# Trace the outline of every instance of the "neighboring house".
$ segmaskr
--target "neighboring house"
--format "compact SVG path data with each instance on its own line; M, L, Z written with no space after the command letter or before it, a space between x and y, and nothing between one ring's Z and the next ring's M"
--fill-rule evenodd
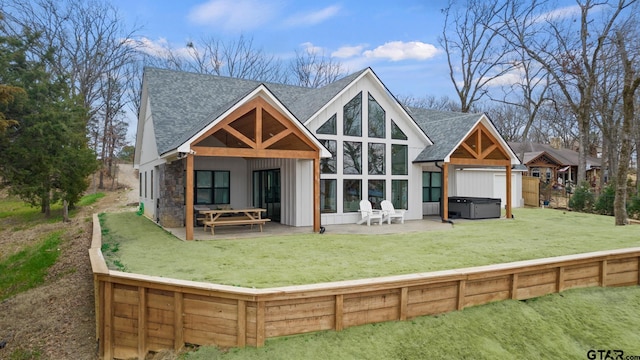
M512 206L521 206L519 174L512 172L512 167L521 163L484 114L465 114L403 108L369 67L318 89L199 74L147 68L143 80L134 165L140 171L140 199L146 215L166 227L186 227L187 239L193 239L194 205L203 205L235 208L260 207L267 209L266 217L289 226L311 226L319 232L321 224L355 223L359 217L359 200L368 198L377 208L382 200L390 199L396 208L407 209L405 219L421 219L425 215L441 215L444 221L448 218L447 198L454 195L500 197L510 217Z
M510 142L509 145L519 155L524 149L524 157L521 162L527 167L527 175L540 178L542 182L553 183L557 182L564 186L568 183L577 184L577 176L579 161L579 156L578 152L570 149L561 148L559 142L552 144L544 144L528 142ZM601 167L601 159L589 156L586 158L586 167L587 181L592 182L597 181Z

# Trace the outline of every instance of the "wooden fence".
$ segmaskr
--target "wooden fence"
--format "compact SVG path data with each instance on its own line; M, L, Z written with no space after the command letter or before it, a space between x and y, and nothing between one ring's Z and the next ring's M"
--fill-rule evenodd
M522 193L524 200L525 206L538 207L540 206L540 178L527 176L522 176Z
M178 280L140 275L107 270L100 248L100 231L98 219L94 216L94 238L89 251L94 275L96 307L96 335L99 340L99 354L104 359L144 358L147 352L182 348L185 344L214 345L225 347L263 346L267 338L327 330L339 331L348 327L386 321L402 320L459 310L466 307L506 299L526 299L577 287L602 286L628 286L640 284L640 248L623 249L452 270L329 283L262 289L254 289Z

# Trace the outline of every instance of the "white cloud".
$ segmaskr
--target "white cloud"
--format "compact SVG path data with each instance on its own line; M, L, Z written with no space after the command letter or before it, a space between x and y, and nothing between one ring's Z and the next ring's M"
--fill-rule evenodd
M410 60L408 59L417 60L426 60L433 57L439 53L440 51L433 45L417 41L407 42L397 41L393 41L377 47L373 50L368 50L363 53L364 56L368 58L375 58L388 59L393 61Z
M310 42L306 42L301 44L301 45L304 49L305 52L309 54L316 54L321 55L325 52L324 48L317 46Z
M340 11L341 7L337 5L332 5L320 10L312 12L306 13L301 13L295 14L287 19L284 23L288 26L309 26L318 24L337 15Z
M168 41L164 38L160 38L155 41L145 37L143 37L138 40L127 40L130 46L134 47L146 54L162 58L168 57L169 51L181 58L187 58L193 50L187 47L183 47L177 48L171 46Z
M258 0L210 0L202 4L196 6L189 12L188 19L198 25L208 25L230 31L247 30L256 28L271 21L277 9L273 7L272 3Z
M561 7L541 14L535 18L535 22L552 21L557 21L570 18L574 18L579 17L581 13L581 9L579 5L573 5L571 6Z
M333 57L342 58L349 58L361 55L363 50L366 46L367 45L358 45L354 46L345 46L341 47L337 50L331 53L332 58Z

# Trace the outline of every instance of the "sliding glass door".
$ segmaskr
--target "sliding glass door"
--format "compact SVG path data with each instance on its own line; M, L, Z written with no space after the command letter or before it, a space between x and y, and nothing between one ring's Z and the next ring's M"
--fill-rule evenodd
M281 188L280 169L274 169L272 170L261 170L253 172L253 204L257 207L267 209L265 216L276 222L281 222L281 213L280 192Z

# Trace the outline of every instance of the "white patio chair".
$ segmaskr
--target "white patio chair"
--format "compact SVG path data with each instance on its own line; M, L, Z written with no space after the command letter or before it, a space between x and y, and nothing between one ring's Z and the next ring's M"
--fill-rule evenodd
M383 218L382 220L383 215L382 211L373 209L371 203L367 200L361 200L359 205L360 207L359 211L361 215L361 219L356 224L361 224L366 222L369 227L371 224L371 220L378 220L380 225L382 224Z
M382 211L384 218L383 220L387 220L388 224L391 224L392 219L399 219L403 225L404 221L404 215L406 210L402 209L396 210L393 205L389 200L382 200L381 205Z

